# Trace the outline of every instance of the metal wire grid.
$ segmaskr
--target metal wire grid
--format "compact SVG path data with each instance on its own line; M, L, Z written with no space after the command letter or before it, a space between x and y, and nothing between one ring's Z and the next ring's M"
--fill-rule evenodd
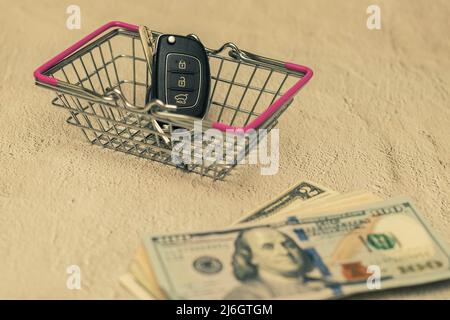
M175 146L172 140L167 145L152 123L152 115L129 111L119 99L111 103L99 102L74 93L60 91L56 92L57 96L52 103L69 111L68 123L80 128L87 139L93 144L145 158L176 166L190 172L194 172L216 179L223 179L236 164L226 164L213 157L202 159L202 150L211 147L211 143L223 143L223 153L232 150L236 161L244 157L258 141L252 141L247 137L244 145L228 141L211 141L207 139L200 145L191 145L191 158L199 160L189 164L177 165L172 162L172 150ZM145 106L145 96L151 81L143 51L137 34L121 29L112 31L86 46L48 71L48 74L76 86L104 95L117 87L133 105L141 107ZM244 62L226 55L227 52L213 53L208 49L211 74L211 85L210 106L206 119L212 121L219 121L238 126L245 126L284 93L283 89L288 88L300 78L298 74L260 64ZM165 122L165 134L171 136L175 129L183 128L192 131L192 127L177 123ZM277 119L289 105L291 101L282 107L262 128L269 130L276 125Z

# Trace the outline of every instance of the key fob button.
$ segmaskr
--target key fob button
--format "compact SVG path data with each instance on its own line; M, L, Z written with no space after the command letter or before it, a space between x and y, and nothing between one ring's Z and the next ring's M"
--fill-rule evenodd
M192 91L191 91L169 90L168 89L168 93L167 100L169 104L176 105L179 107L190 107L194 106L197 100L198 96L198 90Z
M211 79L207 50L199 40L194 37L177 35L163 34L158 37L153 59L151 87L147 96L147 103L151 99L158 99L167 104L175 105L179 108L174 113L200 118L204 117L208 111ZM173 36L176 42L171 41Z
M168 88L171 89L186 91L191 91L200 89L199 88L199 74L186 74L170 72L169 71L167 80L168 82Z
M167 56L167 65L168 71L183 73L199 73L200 69L199 61L195 58L190 56L181 54L172 53Z

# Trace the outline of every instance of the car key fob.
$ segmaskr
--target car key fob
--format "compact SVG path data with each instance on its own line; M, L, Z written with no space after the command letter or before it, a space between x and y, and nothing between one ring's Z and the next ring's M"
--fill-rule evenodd
M164 35L160 35L157 41L155 54L153 56L152 79L152 85L148 93L146 102L152 99L158 99L167 104L176 105L177 109L176 113L187 115L199 118L203 118L207 110L209 103L210 79L210 72L208 59L205 48L199 40L194 36Z

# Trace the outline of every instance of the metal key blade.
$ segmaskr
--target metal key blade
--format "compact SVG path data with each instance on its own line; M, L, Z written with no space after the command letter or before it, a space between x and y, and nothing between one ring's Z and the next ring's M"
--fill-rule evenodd
M154 51L153 45L154 45L153 37L151 31L149 32L148 28L144 26L139 26L139 33L144 52L145 57L147 61L147 62L148 67L151 75L152 71L152 59Z
M154 51L153 47L154 43L152 34L146 26L139 26L139 33L141 42L149 71L151 79L152 71L152 59ZM166 136L164 130L160 126L158 122L154 118L153 117L151 121L154 128L160 133L162 138L166 144L170 144L170 139Z

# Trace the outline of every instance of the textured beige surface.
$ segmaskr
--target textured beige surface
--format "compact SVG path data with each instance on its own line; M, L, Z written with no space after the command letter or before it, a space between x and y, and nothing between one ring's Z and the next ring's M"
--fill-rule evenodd
M311 179L341 192L359 189L367 189L383 197L406 194L413 198L433 228L450 244L450 109L449 101L450 71L450 3L444 0L426 1L367 1L361 0L257 1L198 1L94 1L30 1L2 2L0 40L0 251L0 298L132 298L118 283L144 233L226 226L243 214L302 178ZM216 182L141 159L88 145L79 132L65 123L66 114L50 105L52 93L34 86L32 72L35 67L108 20L119 20L145 24L157 30L183 34L194 32L211 48L231 40L241 47L263 55L307 65L314 69L315 76L284 115L279 122L281 149L279 174L273 176L261 176L256 166L237 168L225 182ZM450 298L450 281L416 288L401 289L363 297L382 298ZM382 9L382 31L369 31L366 27L366 7L377 2ZM82 15L82 30L71 31L65 28L66 9L69 4L80 4ZM69 291L66 287L66 266L78 264L82 272L82 290Z

